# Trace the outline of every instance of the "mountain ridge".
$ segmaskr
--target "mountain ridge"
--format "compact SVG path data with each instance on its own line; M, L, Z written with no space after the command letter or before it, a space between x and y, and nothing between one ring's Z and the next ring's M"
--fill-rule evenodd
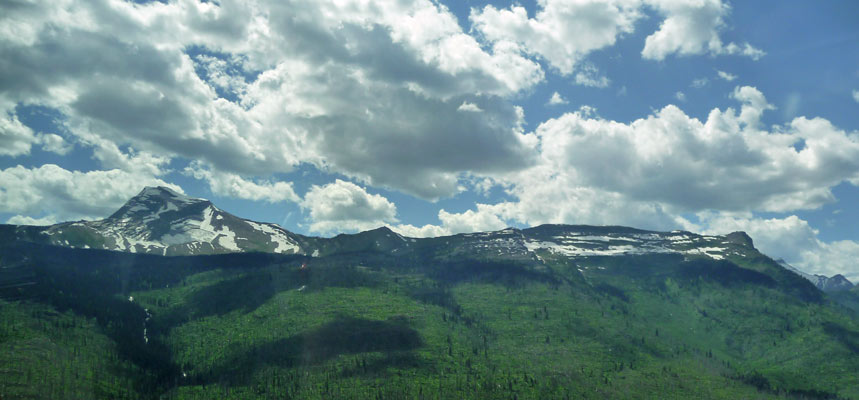
M209 200L187 196L166 187L146 187L104 220L64 222L46 227L15 226L14 238L62 246L164 255L195 255L240 252L265 252L311 256L367 251L383 252L394 255L405 255L420 252L422 247L435 247L443 243L453 243L450 254L464 254L471 252L489 257L512 257L522 259L540 259L543 252L572 257L675 253L690 257L705 257L716 260L732 257L755 257L758 252L751 237L741 230L724 235L705 235L679 230L665 232L618 226L547 224L526 228L506 228L498 231L463 233L432 238L413 238L400 235L386 226L353 234L340 234L330 238L306 236L291 232L276 224L259 222L241 218L220 209ZM853 284L839 275L829 278L818 276L811 277L799 273L820 289L826 291L849 289ZM797 273L795 268L784 263L783 267Z
M799 275L808 280L821 290L825 292L830 292L847 291L853 289L855 285L840 273L829 277L823 275L806 273L789 264L783 259L779 259L775 261L786 269Z

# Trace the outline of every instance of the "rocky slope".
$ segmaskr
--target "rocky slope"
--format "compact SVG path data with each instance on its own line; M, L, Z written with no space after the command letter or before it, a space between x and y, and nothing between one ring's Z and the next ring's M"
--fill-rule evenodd
M189 255L255 251L294 254L303 253L298 236L274 224L261 223L239 218L220 209L207 200L188 197L164 187L147 187L112 215L103 220L71 222L56 224L40 232L39 238L51 244L80 248L91 248L166 255Z

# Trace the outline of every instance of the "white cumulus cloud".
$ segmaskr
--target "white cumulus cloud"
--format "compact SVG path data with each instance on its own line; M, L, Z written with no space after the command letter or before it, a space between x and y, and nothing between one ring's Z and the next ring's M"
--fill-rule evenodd
M781 212L817 208L834 200L832 188L844 182L859 183L859 135L838 129L825 119L800 117L787 124L765 131L760 124L761 114L773 108L758 89L744 86L735 88L731 96L740 103L740 108L713 109L704 121L691 117L674 105L668 105L648 116L626 123L603 119L588 109L568 113L540 124L535 131L541 151L535 166L494 178L512 199L494 204L479 205L472 213L483 214L480 220L533 225L545 223L615 224L653 229L698 229L680 214L712 211L740 213ZM420 228L427 232L452 231L441 223Z
M718 33L725 28L725 17L730 13L730 6L721 0L702 0L696 1L674 0L648 0L647 3L651 4L661 14L665 17L658 30L646 38L642 56L648 59L662 60L671 54L684 55L691 55L708 53L714 55L725 55L730 54L747 56L756 60L765 55L763 51L747 43L739 44L732 42L725 45Z
M72 150L72 145L66 141L62 136L51 133L44 133L36 136L36 143L40 144L43 150L61 155L65 155Z
M58 222L54 216L52 215L40 218L34 218L27 216L17 215L10 218L6 221L6 224L21 225L43 226L52 225Z
M729 82L733 81L737 79L737 76L724 71L718 70L717 71L717 75L719 78Z
M516 4L508 9L499 9L487 4L483 9L473 9L470 18L474 28L481 32L490 42L501 43L515 43L523 52L541 57L564 75L572 74L577 65L586 55L595 50L613 45L621 34L631 33L634 29L634 24L642 15L637 1L592 1L542 0L534 18L529 18L525 8Z
M510 43L484 44L461 28L456 17L442 5L429 0L371 3L358 0L347 1L153 2L141 4L112 0L103 2L55 1L0 8L4 29L0 29L0 73L4 78L0 101L6 111L22 104L38 104L61 113L63 126L82 146L91 146L105 168L133 169L132 156L148 155L150 172L176 158L204 161L213 170L245 177L287 173L303 162L327 172L340 173L368 184L394 188L429 200L456 194L460 172L496 173L528 166L534 153L520 127L524 116L508 99L544 80L543 68ZM35 137L8 111L1 117L2 154L26 155ZM462 113L458 108L466 103L482 109L482 113Z
M476 104L465 101L457 108L457 111L470 112L482 112L483 110L478 106Z
M17 156L29 154L32 144L38 140L31 129L19 121L17 115L10 111L4 112L0 108L0 155L11 156Z
M236 174L211 170L207 168L198 162L192 162L190 166L185 169L185 173L197 179L207 180L212 191L215 195L273 203L288 201L297 203L301 200L295 193L291 183L279 181L261 180L257 181L246 179Z
M335 182L321 186L315 185L306 193L301 205L309 214L311 222L309 229L313 232L323 233L365 230L387 225L397 222L395 205L383 196L369 193L363 188L353 183L337 179Z
M547 105L564 105L569 103L570 102L557 92L553 92L553 94L552 95L547 103Z
M814 208L834 199L830 190L836 184L859 178L859 138L832 126L827 120L799 118L773 132L759 131L761 113L771 108L761 92L751 87L738 87L733 95L742 105L739 113L731 108L711 111L706 122L687 116L679 107L669 105L650 116L627 124L571 113L545 122L536 129L543 151L541 157L554 171L572 171L577 184L624 194L635 200L654 201L690 210L706 209L780 211ZM802 140L806 147L799 152L792 144Z

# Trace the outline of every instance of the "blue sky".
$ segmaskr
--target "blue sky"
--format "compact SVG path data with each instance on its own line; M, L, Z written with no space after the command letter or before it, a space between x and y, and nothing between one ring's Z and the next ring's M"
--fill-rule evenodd
M552 223L626 225L659 230L683 229L711 234L747 230L761 250L810 272L859 278L859 43L859 4L852 2L677 0L401 1L195 1L137 2L103 1L3 2L0 12L0 223L39 224L106 217L146 185L168 185L189 195L211 199L219 207L244 218L277 223L301 234L330 235L387 225L408 236L432 236Z

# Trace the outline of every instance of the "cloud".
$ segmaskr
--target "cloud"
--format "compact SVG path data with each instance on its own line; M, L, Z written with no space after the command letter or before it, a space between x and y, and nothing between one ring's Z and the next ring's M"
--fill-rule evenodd
M553 93L548 102L547 101L547 105L564 105L569 103L568 101L557 92L553 92Z
M477 211L472 210L468 210L462 213L449 213L441 209L438 216L443 226L453 234L465 232L488 231L503 229L508 225L497 216L483 211L482 208L488 207L486 205L478 204Z
M303 163L366 184L401 191L431 201L458 193L462 177L503 175L532 167L539 157L536 136L524 132L524 112L512 101L545 80L540 60L582 85L605 87L610 81L584 58L632 32L647 3L631 0L598 2L542 1L532 19L522 7L474 9L470 16L472 30L464 32L456 16L443 5L429 0L398 2L263 0L255 2L104 3L61 1L2 8L0 36L0 103L9 111L20 105L38 105L58 112L66 141L91 149L103 168L159 176L174 159L201 160L211 172L241 178L288 172ZM26 154L37 137L7 111L1 139L6 154ZM42 136L46 151L67 151L54 136ZM676 8L658 8L670 20ZM240 194L256 196L257 189Z
M725 28L724 18L730 13L730 6L720 0L705 0L692 2L681 0L650 0L646 2L655 8L657 12L665 17L658 30L645 39L645 46L641 54L646 59L662 60L671 54L684 55L694 55L708 53L714 55L743 55L756 60L765 55L763 51L747 43L739 44L732 42L725 45L719 36L719 32Z
M52 215L40 218L34 218L27 216L16 215L10 218L5 222L6 224L21 225L44 226L52 225L58 222Z
M309 213L311 223L309 231L323 233L365 230L375 228L397 222L395 205L384 197L380 195L367 193L365 189L353 183L337 179L335 182L320 186L314 185L306 194L300 206Z
M726 81L731 82L737 79L737 76L733 74L719 70L717 70L717 77Z
M402 236L419 238L447 236L451 235L450 231L438 225L429 224L419 227L409 224L398 224L394 225L387 225L388 227Z
M72 145L66 142L64 138L56 134L48 133L38 134L36 138L36 143L40 144L43 150L61 155L65 155L72 150Z
M526 9L515 4L508 9L499 9L487 4L483 9L472 9L470 17L473 27L492 43L513 43L523 52L543 58L563 75L571 75L581 60L592 51L613 45L621 35L633 32L635 21L642 16L636 1L589 1L543 0L538 3L539 7L534 18L529 18Z
M706 78L701 78L693 80L690 86L694 88L700 88L704 87L709 84L709 79L705 77Z
M841 182L856 179L859 172L859 140L822 119L797 118L788 125L773 132L759 131L761 113L771 108L762 93L751 87L738 87L732 95L743 104L739 113L732 109L712 110L704 123L688 116L676 106L669 105L650 116L626 124L570 113L543 123L536 130L543 150L541 159L555 171L574 171L576 184L624 194L635 200L654 201L688 210L702 209L784 211L815 208L834 199L830 189ZM805 140L805 148L798 152L792 144Z
M20 122L15 114L11 111L3 112L0 108L0 139L0 155L9 156L13 157L28 154L33 143L37 141L36 137L31 129Z
M671 54L688 55L708 53L712 55L742 55L757 60L766 53L748 44L724 43L718 34L725 29L725 18L730 12L730 6L720 0L705 0L694 2L678 0L615 0L599 1L543 0L537 2L537 9L532 19L522 5L513 5L506 9L500 9L488 4L481 9L473 8L470 15L473 29L480 33L489 43L502 44L528 55L542 59L562 75L575 75L575 82L586 86L605 87L609 84L608 78L598 76L593 66L583 62L591 52L614 45L620 37L634 32L636 21L645 16L644 9L653 9L664 18L658 30L647 37L641 55L647 59L662 60Z
M470 112L481 112L483 111L480 107L473 103L470 103L466 101L464 101L457 109L457 111Z
M200 54L194 57L195 65L200 68L203 72L202 78L212 86L228 96L239 97L244 94L248 85L244 77L243 65L241 59L225 60L217 57L204 54Z
M490 204L477 204L475 209L459 213L450 213L443 210L439 213L440 224L430 224L419 227L408 225L398 225L391 228L406 236L420 237L448 235L458 233L497 230L519 223L530 226L551 223L634 226L646 229L670 230L682 225L684 221L673 216L671 211L656 203L636 201L619 194L591 188L571 186L575 182L566 174L559 174L546 168L539 168L540 172L532 170L516 179L543 179L519 183L511 188L509 194L517 200Z
M118 170L91 171L87 172L69 171L53 164L46 164L37 168L11 167L0 171L0 212L17 214L21 215L19 219L34 215L47 214L54 220L99 219L107 217L145 186L166 186L182 193L180 187L147 175Z
M492 206L484 204L477 204L476 210L467 210L461 213L452 213L448 212L443 209L439 211L438 216L440 223L439 225L428 224L421 227L405 224L391 225L390 228L405 236L414 237L434 237L473 232L492 231L503 229L509 225L504 221L492 210Z
M577 84L590 87L604 88L609 86L610 80L604 76L600 76L597 68L591 64L584 64L579 68L575 74L575 78L574 82Z
M681 91L677 91L674 96L677 100L681 102L685 102L686 100L686 95Z
M679 216L689 213L714 212L788 212L801 209L813 209L835 200L831 189L845 181L856 185L859 179L859 138L835 127L826 119L801 117L770 131L761 130L760 116L772 108L762 93L753 87L738 87L731 93L741 108L713 109L703 122L689 116L676 106L668 105L648 116L628 123L606 120L587 108L540 123L535 132L541 150L538 161L532 167L493 177L512 200L491 204L481 204L467 216L470 221L482 214L478 220L533 225L546 223L615 224L661 230L684 229L704 229ZM452 231L443 223L414 229L429 234ZM796 230L803 225L788 219L783 223Z
M859 102L859 90L853 90L852 93L853 98L858 104Z
M429 200L456 194L458 178L462 172L497 173L527 166L533 157L532 141L522 133L523 115L508 99L545 79L540 64L527 58L511 43L484 44L462 30L456 17L443 6L428 0L380 3L294 0L253 2L131 3L52 2L2 9L4 21L15 21L0 32L0 91L4 104L36 104L58 111L65 129L83 145L92 147L105 168L131 168L121 149L129 149L154 161L148 167L161 167L175 157L200 161L220 172L250 177L288 171L304 162L325 171L342 174L368 184L394 188ZM7 114L7 125L21 129L3 131L6 152L25 154L32 137ZM458 106L467 103L484 110L480 113L461 113Z
M214 195L274 203L288 201L297 203L301 200L295 193L291 183L279 181L259 180L260 181L248 180L232 173L214 171L205 167L200 162L192 162L183 172L197 179L207 180Z

